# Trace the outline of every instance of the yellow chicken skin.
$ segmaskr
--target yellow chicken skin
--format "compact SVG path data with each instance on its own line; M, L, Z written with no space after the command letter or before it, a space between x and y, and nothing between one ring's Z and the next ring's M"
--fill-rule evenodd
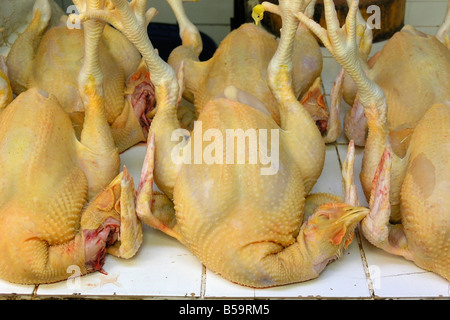
M173 69L158 56L145 33L141 31L146 1L134 1L132 6L126 0L112 0L113 6L100 11L81 12L81 18L97 18L106 20L130 38L142 54L152 74L156 75L157 111L150 130L155 136L155 155L145 159L136 200L136 212L143 222L174 237L189 248L208 268L233 282L252 287L271 287L316 278L329 262L337 258L352 239L353 231L357 224L367 213L367 209L336 202L337 196L325 195L315 203L316 210L308 219L304 219L305 200L322 170L325 153L325 144L313 120L297 99L292 88L290 75L292 71L291 52L294 36L298 23L292 13L291 9L304 10L307 2L287 0L280 1L280 9L286 22L280 41L280 45L269 66L269 81L280 106L281 127L268 115L235 99L217 98L208 102L198 116L205 133L209 129L225 137L227 129L256 130L266 130L279 133L279 139L267 138L267 149L279 145L278 170L272 174L261 174L261 169L267 169L267 163L210 163L202 162L195 164L196 154L194 141L203 136L194 128L188 144L180 149L180 141L174 141L172 135L180 129L176 116L177 103L180 92L180 86ZM153 180L164 194L152 195ZM216 149L215 158L223 159L227 156L224 148L221 152ZM184 157L175 151L177 147L183 154L193 150L190 157ZM249 145L240 155L250 156ZM209 146L205 143L200 151L205 155ZM179 160L191 160L195 162L190 164Z
M267 67L278 46L278 42L274 36L262 28L258 27L253 23L245 23L228 34L222 41L211 59L204 61L199 61L199 55L202 49L201 38L197 29L189 20L186 15L180 0L169 0L180 27L180 36L182 40L182 45L174 49L169 56L168 62L175 70L179 70L181 63L184 62L185 86L183 97L194 104L198 116L201 112L203 107L213 98L222 97L227 87L232 86L238 90L240 98L268 114L279 124L280 120L279 106L267 83ZM292 55L293 67L293 76L292 80L297 97L302 101L324 135L327 142L332 142L338 137L327 133L332 131L336 119L329 114L322 92L320 75L322 70L322 55L316 39L305 26L300 25L295 32L295 38ZM266 8L272 11L273 7L266 4L256 6L255 22L260 21Z
M85 105L85 122L79 141L76 136L70 118L61 106L56 97L38 88L32 88L20 94L0 112L0 234L0 278L16 283L25 284L49 283L67 279L72 273L67 268L78 267L80 275L101 269L107 251L119 257L130 258L136 253L142 241L142 229L134 208L135 194L133 181L126 169L119 174L120 159L105 116L101 74L97 52L103 25L95 21L84 22L87 42L84 60L79 79L79 89ZM2 68L2 77L7 74L7 68ZM1 90L0 101L5 100L3 96L5 90ZM8 86L2 85L2 89L11 90Z
M49 19L49 27L58 24L60 18L64 13L60 6L53 0L39 0L35 1L25 0L3 0L0 4L0 35L1 33L0 42L0 55L7 56L12 45L17 38L28 26L32 18L33 6L39 6L41 1L47 1L51 8L51 16Z
M60 25L48 29L48 17L50 9L46 1L40 1L40 6L34 8L34 16L29 26L15 41L7 58L7 64L12 87L16 95L32 87L38 87L56 96L64 109L70 115L78 136L83 126L84 114L84 106L78 90L78 75L83 62L84 46L84 32L81 24L78 28L72 26L71 21L67 21L67 16L62 16ZM141 58L140 54L128 40L119 32L109 26L105 26L99 49L100 64L104 76L105 108L107 119L110 125L114 140L120 152L125 150L139 142L146 140L150 120L146 117L154 107L154 89L149 76L140 78L138 69Z
M177 238L185 245L211 270L236 283L253 287L268 287L309 280L317 277L329 262L339 257L344 247L351 241L353 229L367 211L344 204L332 204L320 206L308 221L304 218L306 190L301 166L293 160L289 150L292 131L280 136L280 170L274 175L261 175L262 165L240 164L183 165L178 174L173 193L173 200L176 222L171 228ZM230 128L238 128L244 131L255 128L280 130L279 126L270 118L251 107L229 99L216 99L206 105L199 117L205 131L209 129L219 129L224 137ZM156 212L160 211L156 203L151 209ZM147 216L140 215L143 221L147 221ZM196 140L195 131L190 139Z
M370 188L370 214L365 217L361 224L362 233L372 244L390 253L403 256L415 262L418 266L436 273L450 281L450 236L449 232L450 212L448 208L448 195L450 191L450 134L450 106L448 101L432 104L420 119L414 129L410 142L403 158L398 157L393 151L388 128L388 104L382 89L365 74L358 58L355 37L357 25L356 20L358 0L352 1L345 27L340 29L333 1L325 0L327 31L301 13L297 17L310 27L325 44L332 54L354 81L360 94L360 99L367 117L368 133L361 174L361 182Z
M431 106L418 123L411 138L411 144L408 150L406 166L404 170L404 179L401 185L400 202L401 223L393 224L389 221L391 213L389 202L390 177L392 162L392 157L390 149L386 149L375 176L371 194L371 213L362 222L362 233L374 245L390 253L402 256L424 269L440 275L450 282L450 256L449 252L450 240L449 228L450 220L450 214L448 208L450 201L445 195L450 191L450 141L449 137L450 127L450 104L436 104Z
M385 45L370 61L371 67L368 71L368 76L379 85L385 94L389 107L387 116L393 151L400 156L404 156L414 128L426 111L432 104L450 99L450 92L447 85L450 81L450 52L436 37L425 34L408 25L394 35ZM350 91L354 93L346 101L353 106L347 115L345 122L346 133L349 139L355 140L358 145L364 145L367 134L367 122L364 116L363 107L355 98L356 89L350 90L347 86L343 92Z

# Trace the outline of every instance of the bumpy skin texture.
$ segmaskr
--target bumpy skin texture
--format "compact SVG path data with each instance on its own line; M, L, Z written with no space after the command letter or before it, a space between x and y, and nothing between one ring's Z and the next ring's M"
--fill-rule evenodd
M105 114L101 72L97 52L104 25L94 21L84 22L86 29L86 49L78 83L85 109L85 120L79 141L76 135L71 120L55 96L37 88L28 89L11 101L12 93L7 79L8 69L0 62L0 99L2 103L0 111L0 230L0 278L16 283L27 284L49 283L67 279L77 267L81 275L101 269L107 250L120 257L129 258L136 253L142 241L142 230L134 209L135 194L133 181L126 169L119 174L120 160Z
M0 243L0 278L16 283L31 284L54 282L68 278L72 274L67 272L69 266L79 266L81 274L94 270L86 269L84 234L79 230L98 229L107 218L94 214L97 202L93 201L83 218L85 222L80 225L81 217L88 200L88 180L82 168L88 166L83 160L85 149L76 138L70 120L54 96L46 97L33 88L18 96L0 115L0 151L1 156L0 169L1 176L0 185L0 228L2 235ZM117 164L107 177L98 171L97 179L106 181L105 186L117 175ZM120 214L111 210L105 215L114 219L120 227Z
M450 202L448 195L450 191L450 104L436 104L431 106L419 122L414 131L411 141L410 154L405 177L402 185L401 196L401 210L403 230L408 244L408 252L413 260L418 266L441 275L450 282L450 212L449 208Z
M449 101L444 101L430 105L415 126L405 155L401 158L393 152L389 138L388 119L388 105L386 97L380 87L365 74L356 54L357 50L355 45L357 0L352 0L345 27L340 28L332 0L324 0L327 25L326 31L300 13L297 17L310 27L321 39L336 59L353 79L360 94L361 103L366 114L368 126L368 134L361 173L362 184L370 188L370 214L364 218L361 224L363 234L374 245L390 253L403 256L423 268L435 272L450 281L450 236L449 232L450 212L448 208L448 195L450 191L450 163L449 159L450 129L450 108Z
M12 45L19 35L26 29L32 18L33 14L32 9L36 1L24 0L5 0L0 3L0 25L2 29L0 33L0 55L7 56ZM54 26L58 23L59 19L64 13L57 3L53 0L49 0L48 2L51 8L51 17L49 23L50 26Z
M374 173L382 153L384 143L388 141L392 149L394 166L392 172L391 202L392 206L392 222L400 222L400 199L401 185L405 172L397 168L404 168L407 161L406 156L414 129L429 108L435 103L444 102L450 98L450 92L446 84L450 82L450 51L434 37L420 32L409 26L405 26L402 31L395 34L387 43L376 59L374 66L368 72L368 76L384 92L386 109L381 112L368 110L359 102L353 106L352 112L358 110L355 114L362 114L362 118L351 118L355 121L347 121L346 127L352 127L355 134L353 138L362 137L365 145L365 159L361 175L361 182L367 201L370 197ZM368 117L373 118L372 137L366 134L368 127ZM381 140L373 137L383 137ZM383 121L383 126L378 124Z
M401 156L405 154L413 129L429 107L433 104L450 99L450 92L447 87L450 80L450 52L436 37L422 33L408 25L389 39L383 48L370 62L372 66L368 71L368 76L380 86L385 94L388 106L387 122L394 152ZM345 126L348 138L358 140L360 145L364 145L367 132L367 123L364 127L360 124L366 123L366 119L347 117ZM348 104L352 105L354 101L354 93L345 98ZM355 93L355 90L344 89Z
M157 112L151 126L155 139L155 159L145 159L136 201L136 212L143 222L176 238L198 256L207 267L228 279L243 285L255 287L268 287L309 280L318 276L328 263L338 257L351 240L355 226L367 214L367 210L340 203L338 197L324 195L316 198L311 210L317 208L308 219L304 219L306 197L321 174L325 155L325 143L310 115L299 102L291 85L291 51L297 25L291 9L305 10L305 2L297 0L282 0L280 7L287 18L280 44L268 68L270 86L280 106L280 126L268 114L236 100L224 98L211 99L204 107L199 115L205 133L208 128L217 129L225 138L227 129L256 130L277 130L280 139L273 142L279 144L279 170L273 175L261 175L262 162L241 164L176 163L177 156L174 150L180 143L171 137L180 126L176 117L180 86L173 69L157 55L142 27L145 16L146 1L136 1L133 6L123 0L112 0L114 8L109 7L101 11L82 13L83 17L98 18L108 21L130 38L142 54L151 73L159 75L155 83L157 98ZM153 180L164 194L153 195L151 191ZM199 138L194 127L190 142ZM201 152L207 154L208 144L203 142ZM192 143L182 149L183 153L196 146ZM225 157L225 149L220 153L215 156ZM268 149L272 140L268 138ZM190 154L195 158L195 150ZM249 153L247 144L245 154Z
M404 178L400 183L400 199L399 212L401 219L400 223L394 225L389 222L391 214L390 198L391 170L395 156L391 157L388 151L384 152L374 179L370 200L371 212L362 222L361 227L364 236L374 245L390 253L402 256L412 261L422 268L440 275L450 281L450 256L449 252L450 238L449 230L450 214L447 208L449 201L445 195L450 191L449 133L450 129L450 104L434 104L428 109L415 128L411 138L411 142L405 157L404 167L395 169L402 170Z
M274 175L261 175L262 165L242 164L183 165L178 175L173 192L173 201L176 212L176 225L172 227L178 234L180 241L190 249L209 269L238 284L254 287L270 287L317 278L327 263L339 257L342 246L349 241L354 225L350 220L343 224L338 223L322 235L318 230L323 224L304 219L305 199L309 192L309 187L305 185L305 177L315 169L299 165L290 154L292 132L282 132L280 139L280 170ZM203 131L212 128L220 130L225 137L225 130L232 128L247 129L279 129L278 125L268 116L248 106L232 100L218 99L210 102L205 106L199 118L203 125ZM316 217L328 207L340 217L339 205L318 208ZM337 235L336 246L331 245ZM196 137L194 132L191 138L194 142ZM153 210L157 212L158 208L154 206ZM335 217L329 217L331 222Z
M69 29L66 24L67 17L62 17L60 25L47 29L47 24L43 15L38 12L34 16L29 26L18 38L14 43L7 58L7 63L12 89L16 95L32 87L38 87L56 96L64 109L70 115L78 135L83 127L84 109L81 97L79 93L77 80L83 60L84 42L83 30L75 28ZM108 26L104 30L99 52L101 68L104 75L105 109L115 142L121 152L138 143L145 140L145 134L141 128L138 118L134 115L131 100L125 93L127 89L127 80L136 70L141 59L139 52L123 37L121 33ZM133 82L129 86L134 87Z
M270 90L267 81L267 67L277 48L278 44L275 37L253 23L246 23L229 33L220 44L213 57L209 61L200 62L191 48L185 45L175 48L169 57L168 63L177 71L183 60L185 64L185 82L186 90L182 93L186 99L194 103L198 115L206 103L223 93L226 87L231 85L253 96L268 108L269 113L278 124L280 120L278 103ZM316 78L320 76L322 69L322 56L318 43L308 30L304 28L299 28L296 37L293 54L293 82L296 94L299 98L303 96L311 86Z

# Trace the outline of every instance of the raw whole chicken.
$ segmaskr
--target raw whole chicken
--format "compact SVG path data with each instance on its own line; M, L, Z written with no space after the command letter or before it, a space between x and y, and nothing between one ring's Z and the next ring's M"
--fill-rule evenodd
M268 75L271 87L280 106L280 117L281 127L268 115L236 99L220 98L211 100L202 108L191 138L186 140L187 146L179 148L181 143L172 139L174 133L190 134L187 130L181 130L176 117L176 111L182 85L182 67L177 80L175 71L158 56L145 33L141 32L145 13L146 1L134 0L131 6L126 0L111 0L114 5L99 11L88 11L81 13L81 18L97 18L104 19L116 27L132 40L143 56L151 74L155 76L157 111L150 128L155 138L155 159L146 158L137 195L136 208L139 218L145 223L174 237L189 248L207 267L233 282L252 287L269 287L316 278L329 262L337 258L352 239L353 231L358 222L367 214L367 209L340 203L328 203L331 199L336 202L338 197L323 195L322 200L316 202L319 206L309 218L304 220L305 199L322 170L325 153L325 143L312 118L299 102L292 88L290 76L292 70L291 53L295 33L298 23L291 13L291 9L304 10L309 1L289 0L280 1L280 12L285 21L278 49L269 65ZM226 153L215 151L218 162L193 164L179 160L193 160L183 156L193 148L194 141L203 136L198 136L199 121L204 128L225 136L225 131L231 129L271 131L271 137L266 139L269 148L279 147L279 158L270 165L259 163L229 164L219 163ZM153 176L158 187L164 194L152 195ZM205 153L209 147L204 145L200 152ZM244 154L250 156L249 148L245 147ZM192 156L196 158L198 154L193 150ZM274 138L279 132L279 140ZM177 148L183 155L176 152Z
M361 56L363 67L370 78L379 85L385 94L388 105L387 123L393 150L398 156L403 157L407 149L414 128L431 105L450 99L450 92L448 84L450 80L450 51L434 36L420 32L410 25L406 25L402 30L394 34L386 43L382 49L366 62L367 55ZM357 92L356 87L350 77L337 80L343 84L342 93L346 102L353 107L347 113L344 126L347 137L358 145L364 146L367 134L367 123L363 107L356 96ZM370 190L365 189L367 196Z
M36 11L30 24L14 43L7 58L7 63L12 89L16 95L32 87L38 87L56 96L65 111L70 115L78 136L83 126L84 114L84 106L78 88L78 82L77 78L82 65L84 50L84 31L72 21L67 21L67 16L62 16L60 24L48 29L48 18L52 12L47 0L38 0L42 9L39 16ZM109 26L105 26L99 50L100 63L104 77L105 107L107 119L110 125L114 140L120 152L146 139L151 118L151 112L155 105L154 96L154 89L145 65L141 64L141 56L134 46L119 32Z
M355 36L357 27L356 16L358 9L358 0L352 0L345 27L339 29L339 24L332 0L324 0L327 25L327 31L300 12L297 17L311 28L323 42L356 84L368 123L368 133L363 160L361 178L367 187L370 180L370 214L365 217L361 224L362 233L372 244L390 253L402 256L412 261L420 267L440 275L450 281L450 212L448 208L450 204L448 195L450 191L450 100L443 101L431 104L414 127L408 147L403 158L398 157L393 151L389 138L388 115L388 101L381 87L366 75L358 58ZM400 222L395 225L392 220Z
M84 126L81 135L81 140L77 139L69 117L55 96L37 88L31 88L20 94L12 101L12 93L7 80L7 70L4 65L0 74L0 99L2 106L0 117L0 234L0 278L14 283L27 284L49 283L67 279L77 267L80 275L102 269L106 252L125 258L130 258L136 253L142 241L141 223L137 218L134 208L135 193L132 179L126 169L119 174L120 159L105 116L101 69L99 65L98 47L104 24L97 21L88 21L84 23L86 41L84 62L79 77L80 94L86 107ZM37 5L36 13L42 9Z
M280 115L278 103L271 91L267 82L267 67L278 46L276 38L268 32L252 23L245 23L227 35L220 44L212 58L207 61L199 61L199 55L202 50L202 45L200 35L197 29L189 20L185 13L181 1L175 0L168 0L178 21L182 45L174 49L169 57L168 62L175 70L179 70L180 64L184 62L185 87L183 97L194 104L197 115L201 113L202 109L211 99L228 94L228 99L234 95L239 95L241 100L248 101L260 110L269 115L279 124L280 120ZM293 83L296 95L310 113L327 142L334 142L339 134L335 130L337 118L335 114L329 115L322 92L320 75L322 71L322 54L317 41L307 28L300 24L295 33L294 49L292 54L293 68ZM263 18L264 8L261 4L253 14L256 24ZM314 8L314 0L309 8ZM313 11L307 10L311 16ZM264 6L270 6L267 2Z

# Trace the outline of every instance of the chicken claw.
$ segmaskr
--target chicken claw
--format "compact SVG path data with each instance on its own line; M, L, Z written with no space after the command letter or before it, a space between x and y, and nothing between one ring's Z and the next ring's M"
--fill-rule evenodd
M10 82L8 76L8 72L4 57L0 55L0 111L4 108L13 100L13 96L11 87Z

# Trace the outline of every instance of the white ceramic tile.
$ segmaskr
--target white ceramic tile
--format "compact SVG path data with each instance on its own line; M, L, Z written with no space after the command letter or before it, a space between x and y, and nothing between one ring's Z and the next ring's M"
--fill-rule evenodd
M417 26L416 29L427 34L435 36L439 28L438 26Z
M370 56L372 56L376 53L382 50L382 49L388 40L384 40L385 41L374 42L372 45L372 47L371 51Z
M341 297L366 298L370 298L370 292L366 278L357 241L354 239L348 250L344 251L342 257L328 265L321 273L318 278L300 283L277 287L264 289L259 289L255 290L255 296L259 298L272 298L277 297L294 298L298 297L307 298L336 298Z
M201 32L207 35L214 40L215 44L219 46L222 40L231 32L230 27L229 25L216 25L208 24L202 25L198 24L197 26L200 32Z
M355 240L344 253L342 257L328 266L317 279L305 282L272 288L260 289L253 289L237 285L232 283L207 270L205 297L255 297L259 298L264 297L268 298L321 297L370 297L370 293L368 287L358 245ZM325 192L340 195L342 195L341 178L340 168L335 145L327 145L326 156L323 172L312 191L313 192Z
M331 53L329 51L326 47L322 46L319 48L321 48L322 56L325 57L332 57Z
M396 298L403 297L448 297L450 288L448 282L437 275L419 268L412 262L400 257L389 254L375 247L368 242L361 235L362 240L362 244L370 275L375 296L385 298L392 297ZM357 147L355 161L355 183L357 187L359 200L361 205L368 207L368 203L363 193L359 177L363 155L363 148ZM338 149L341 161L344 161L347 150L347 145L339 145Z
M341 67L337 61L332 57L330 56L331 57L324 56L323 59L323 66L321 76L323 84L326 94L330 94L331 90L332 87L335 80L341 69Z
M342 196L341 172L339 162L336 151L336 148L334 144L330 144L326 146L326 154L324 166L321 175L310 193L328 193L336 195Z
M202 266L198 259L176 240L156 230L144 226L144 240L136 256L128 260L121 259L111 256L106 256L104 269L109 275L104 275L98 272L68 281L45 285L40 285L37 291L37 295L70 295L74 294L87 295L150 296L175 296L180 297L200 295L202 272ZM126 166L132 176L136 187L139 182L140 173L146 149L145 144L140 144L121 154L122 166Z
M422 2L426 3L431 2L440 2L447 3L447 0L406 0L408 4L408 2Z
M406 298L437 297L450 297L450 283L443 278L431 272L422 269L418 267L412 262L407 260L402 257L393 255L385 252L371 245L367 240L363 239L362 243L368 264L368 268L372 282L374 293L376 297L387 298L397 298L401 297Z

